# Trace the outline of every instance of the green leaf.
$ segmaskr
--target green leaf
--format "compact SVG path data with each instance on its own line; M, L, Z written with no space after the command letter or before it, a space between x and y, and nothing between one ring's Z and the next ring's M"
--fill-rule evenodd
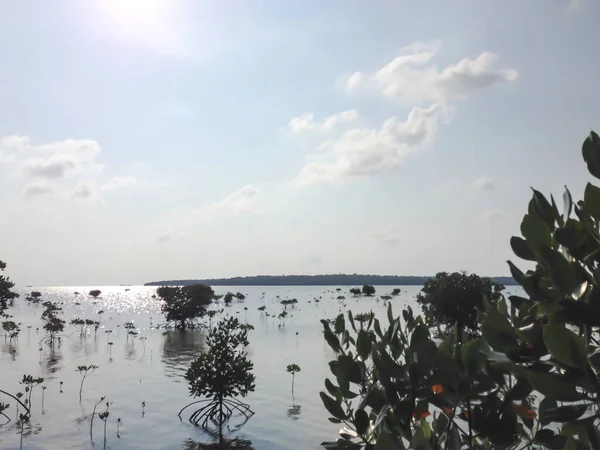
M560 325L545 325L543 331L543 338L545 344L552 356L554 358L561 363L570 367L584 369L587 365L587 357L585 349L580 339L575 333Z
M600 370L600 348L598 348L590 355L589 360L591 364L596 370Z
M371 350L371 344L372 342L371 337L371 333L365 330L361 329L358 334L358 337L356 343L356 349L360 358L364 361L369 357Z
M328 344L331 348L332 350L336 352L336 353L341 351L341 348L339 340L333 333L330 328L328 323L324 320L321 320L322 323L324 327L324 336Z
M576 283L574 270L571 264L566 260L562 254L555 250L550 248L544 248L541 252L541 256L544 262L552 280L561 290L564 293L570 295L573 291Z
M559 450L564 448L566 441L566 437L557 434L553 431L548 429L542 429L535 435L534 442L535 443L541 444L548 448L552 450Z
M345 323L344 318L342 314L338 315L335 321L335 325L334 330L335 328L335 334L341 334L345 329Z
M510 240L510 244L512 249L516 256L522 259L530 261L536 261L537 259L535 255L525 240L519 237L513 236Z
M572 402L580 400L582 397L576 390L575 386L571 381L567 381L565 377L554 373L534 372L529 370L524 372L534 389L538 391L547 398L543 400L552 400L568 402Z
M551 247L552 239L550 230L547 224L540 218L531 214L525 215L521 224L521 232L531 249L535 252L539 252L542 248Z
M513 278L518 284L522 285L523 280L525 276L523 272L514 265L511 261L507 261L511 274Z
M495 350L502 353L509 353L512 351L518 350L519 346L515 331L508 320L494 308L488 308L486 315L483 321L482 332L485 341Z
M600 178L600 137L593 131L591 131L590 134L583 143L582 150L583 157L587 164L588 170L590 174L597 178Z
M457 426L453 424L448 437L448 442L447 446L448 450L461 450L461 443L459 434Z
M354 424L356 428L356 432L360 435L364 435L367 431L370 423L369 418L367 414L364 409L361 408L356 411L354 420Z
M584 196L584 204L585 208L592 217L597 220L600 220L600 188L599 188L589 183L586 186Z
M552 422L557 422L561 423L568 422L572 422L580 418L587 411L588 407L587 405L569 405L545 410L545 420Z
M535 210L538 216L543 220L544 220L549 227L554 228L555 220L552 207L543 194L533 188L533 202Z
M449 423L449 418L445 415L447 414L439 414L434 420L433 425L436 435L441 436L444 432Z
M330 397L328 395L321 391L320 396L323 403L328 412L335 418L339 420L345 420L347 417L343 410L341 406L337 401Z
M497 308L498 312L504 316L507 316L508 314L508 310L507 306L506 301L504 298L500 298L497 303Z
M392 440L388 431L384 429L377 439L377 442L374 448L374 450L396 450L397 448L394 444Z
M563 221L566 223L570 216L572 211L573 202L572 201L572 197L567 187L565 185L565 191L563 195L563 201L564 205L563 214Z

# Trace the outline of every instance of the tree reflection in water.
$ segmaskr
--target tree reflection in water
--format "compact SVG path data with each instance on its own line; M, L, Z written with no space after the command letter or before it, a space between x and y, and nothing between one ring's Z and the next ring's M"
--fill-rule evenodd
M287 411L287 416L292 419L297 421L300 417L301 410L301 406L299 405L293 404Z
M63 360L63 356L59 349L55 349L51 350L47 357L44 357L42 367L43 375L49 376L49 378L54 378L54 374L63 368L63 365L59 363Z
M183 450L254 450L254 448L251 441L243 438L237 438L226 441L220 444L218 442L218 436L215 438L213 435L213 441L209 443L201 443L190 440L186 441L183 447Z
M206 341L206 330L193 329L184 331L178 330L167 331L163 334L164 338L162 350L162 361L165 367L166 375L170 377L180 378L185 374L191 363L198 357L200 353L207 350Z

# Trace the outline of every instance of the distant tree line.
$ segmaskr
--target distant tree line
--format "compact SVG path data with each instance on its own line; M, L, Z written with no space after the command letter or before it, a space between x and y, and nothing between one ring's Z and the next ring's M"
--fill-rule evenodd
M330 274L328 275L300 275L274 276L266 275L215 279L179 280L169 280L145 283L145 286L182 286L196 284L203 284L213 286L336 286L377 285L381 286L388 285L412 285L423 286L433 276L393 276L346 274ZM517 285L512 277L494 277L489 279L496 283L504 285Z

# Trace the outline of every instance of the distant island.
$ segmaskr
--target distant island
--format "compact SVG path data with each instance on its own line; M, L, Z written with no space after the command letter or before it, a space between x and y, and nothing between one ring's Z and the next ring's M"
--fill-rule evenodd
M330 275L295 275L279 276L265 275L242 277L211 279L173 280L158 281L145 283L144 286L181 286L195 284L205 284L213 286L339 286L386 285L400 286L415 285L423 285L430 276L392 276L349 274ZM492 281L507 286L517 284L512 277L491 277Z

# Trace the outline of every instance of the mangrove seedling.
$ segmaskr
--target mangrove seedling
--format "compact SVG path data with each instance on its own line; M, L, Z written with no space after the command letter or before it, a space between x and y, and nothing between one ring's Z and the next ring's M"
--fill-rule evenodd
M25 423L28 423L30 419L29 415L25 414L20 414L19 417L20 431L21 429L20 438L20 450L22 450L23 446L23 441L24 427Z
M25 391L28 395L27 403L31 410L31 401L33 390L33 388L39 385L44 382L44 378L40 377L35 378L30 375L23 375L23 379L18 383L25 386Z
M292 374L292 394L293 402L295 402L294 393L294 388L295 374L301 371L300 367L296 364L291 364L287 366L286 370L287 372Z
M109 416L109 408L111 403L107 402L106 405L106 410L103 412L99 414L99 418L104 422L104 432L103 449L106 449L106 436L107 424L107 420Z
M119 439L120 437L120 427L122 423L121 418L118 418L116 422L116 435Z
M89 293L90 296L94 297L95 300L99 295L100 297L101 291L96 289L97 290L91 290Z
M209 333L207 340L208 351L200 356L192 363L185 376L189 384L190 393L195 397L204 397L204 399L187 404L179 413L180 418L183 411L193 405L202 404L202 406L193 412L189 419L194 424L207 429L209 421L217 427L219 443L223 444L223 425L230 420L234 413L238 413L245 418L240 427L254 414L247 405L235 398L239 396L244 397L255 388L255 377L252 372L253 368L253 363L247 356L246 348L249 344L248 339L248 329L242 327L237 318L229 317L221 320Z
M96 414L96 409L100 403L101 403L105 400L106 396L102 396L99 401L94 405L91 417L90 424L90 439L92 443L93 441L93 426L94 418Z
M1 425L4 425L10 423L11 421L10 417L8 417L4 411L5 411L9 408L10 404L0 403L0 416L4 417L4 418L8 421Z
M61 381L60 381L59 385L60 391L60 393L63 393L63 388L62 390L63 384L65 382Z
M80 386L79 397L80 404L82 400L82 392L85 379L90 375L97 369L98 369L98 366L94 365L90 365L86 366L84 365L80 365L82 366L78 366L76 370L79 372L82 377Z
M45 386L41 386L42 392L42 411L44 407L44 403L45 391L47 387Z
M41 317L45 322L44 328L49 335L41 340L43 341L53 349L57 341L60 346L61 338L58 334L64 330L65 321L57 316L63 310L55 303L47 301L42 304L45 308L41 316Z

